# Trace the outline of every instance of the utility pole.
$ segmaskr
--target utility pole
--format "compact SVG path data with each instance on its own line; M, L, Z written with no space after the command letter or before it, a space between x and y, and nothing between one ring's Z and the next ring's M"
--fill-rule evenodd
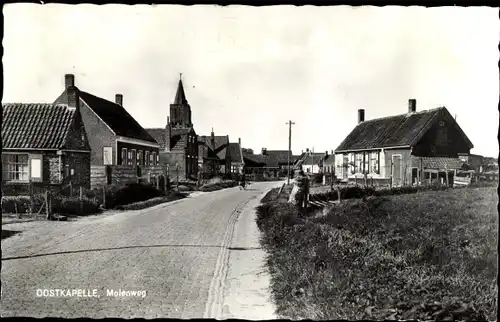
M290 166L291 160L291 153L292 155L291 148L291 128L295 123L290 120L290 121L285 124L289 125L289 141L288 165L288 178L287 183L289 186L290 182L291 170L291 164Z

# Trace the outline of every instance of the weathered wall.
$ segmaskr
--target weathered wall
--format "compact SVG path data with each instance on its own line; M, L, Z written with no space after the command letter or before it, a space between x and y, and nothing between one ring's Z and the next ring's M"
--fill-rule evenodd
M112 147L112 157L113 163L115 163L116 157L115 136L103 121L95 115L95 113L80 99L80 111L85 128L85 130L89 144L91 148L91 165L104 165L103 152L103 147Z

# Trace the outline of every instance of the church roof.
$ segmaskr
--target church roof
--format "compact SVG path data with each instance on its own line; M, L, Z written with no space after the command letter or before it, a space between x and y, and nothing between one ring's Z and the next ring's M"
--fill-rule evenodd
M182 79L179 80L179 81L177 90L174 101L174 104L180 104L178 105L187 104L187 100L185 94L185 92L183 86Z

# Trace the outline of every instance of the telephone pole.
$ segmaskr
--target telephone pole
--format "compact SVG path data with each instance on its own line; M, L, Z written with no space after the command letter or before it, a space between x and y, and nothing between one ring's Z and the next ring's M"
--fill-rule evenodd
M289 125L289 141L288 165L288 178L287 182L288 186L290 184L291 166L290 167L291 159L291 153L292 155L291 148L291 131L292 125L296 124L290 120L290 121L285 124Z

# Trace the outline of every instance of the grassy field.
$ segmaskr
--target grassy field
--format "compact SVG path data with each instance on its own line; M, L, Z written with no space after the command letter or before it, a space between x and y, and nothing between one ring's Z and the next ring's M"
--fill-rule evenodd
M276 191L270 193L258 209L257 224L263 232L261 242L268 253L267 263L271 274L272 296L280 316L295 319L449 319L496 320L497 272L498 195L496 188L468 188L443 191L432 191L363 200L348 200L328 210L307 218L300 217L293 206L283 202L286 198L275 200Z

